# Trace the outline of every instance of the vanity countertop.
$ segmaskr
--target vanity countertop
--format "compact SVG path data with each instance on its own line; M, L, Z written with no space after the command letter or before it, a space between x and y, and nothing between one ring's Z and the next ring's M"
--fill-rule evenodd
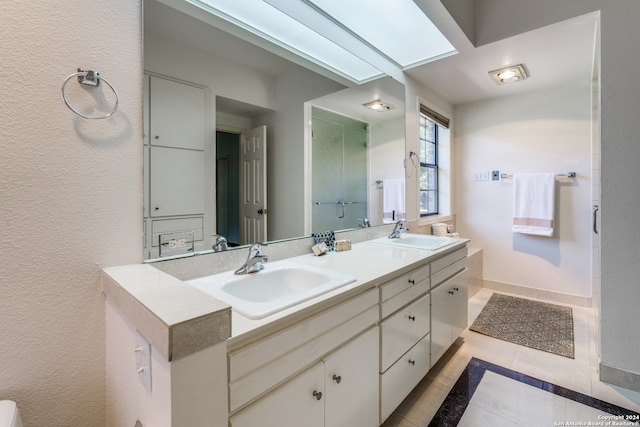
M461 249L469 240L452 238L453 244L434 251L380 244L369 241L353 244L351 251L331 252L321 256L309 254L288 258L291 261L355 276L357 281L262 319L252 320L233 312L228 305L172 276L162 272L147 264L108 268L104 270L103 291L107 296L160 352L169 361L227 339L227 348L232 349L291 324L383 283L393 277L411 270L435 257Z

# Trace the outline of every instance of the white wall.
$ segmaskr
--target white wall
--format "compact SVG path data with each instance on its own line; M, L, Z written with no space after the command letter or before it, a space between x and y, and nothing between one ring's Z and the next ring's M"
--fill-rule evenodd
M591 298L591 88L581 81L552 89L470 104L456 107L454 135L455 135L457 228L461 235L472 240L472 245L483 248L484 279L493 281ZM475 173L494 170L509 174L545 172L565 173L574 170L577 174L576 180L563 180L556 184L556 211L554 235L550 238L511 233L514 182L510 179L497 181L474 181Z
M141 1L121 0L105 2L74 2L50 0L45 2L3 2L1 7L3 22L0 28L0 51L3 55L0 70L0 248L0 398L16 400L26 426L105 426L105 308L99 280L101 267L142 262L142 114ZM66 78L80 67L96 69L116 87L121 104L113 117L103 120L87 120L73 114L60 99L60 87ZM67 85L77 108L93 107L94 88L81 89L75 80Z

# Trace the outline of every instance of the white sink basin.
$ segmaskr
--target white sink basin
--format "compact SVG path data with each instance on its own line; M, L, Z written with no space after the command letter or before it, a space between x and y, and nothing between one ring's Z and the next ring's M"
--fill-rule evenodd
M407 247L428 250L436 250L453 244L457 242L457 239L446 236L438 236L418 234L412 234L404 233L398 239L382 238L372 240L373 243L378 243L388 245Z
M355 277L344 274L295 263L291 262L266 263L264 269L256 273L241 275L234 275L232 271L192 280L187 283L203 291L232 306L233 310L250 319L260 319L340 287L356 281Z

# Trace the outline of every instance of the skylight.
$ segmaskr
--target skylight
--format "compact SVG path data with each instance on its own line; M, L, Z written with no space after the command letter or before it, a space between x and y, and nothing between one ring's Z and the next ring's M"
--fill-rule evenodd
M302 0L313 5L344 27L345 27L392 60L402 68L406 69L455 52L454 47L412 0L368 0L364 3L360 0Z
M367 0L365 4L360 0L186 0L211 13L359 84L377 78L383 74L396 75L405 69L455 53L455 49L428 18L412 0Z
M193 4L293 52L358 83L362 83L373 79L383 74L380 70L285 14L261 0L188 0Z

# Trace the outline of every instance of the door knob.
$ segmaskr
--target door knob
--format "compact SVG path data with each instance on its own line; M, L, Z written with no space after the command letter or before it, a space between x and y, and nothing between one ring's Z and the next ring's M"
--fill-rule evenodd
M261 215L266 214L268 213L268 209L264 209L262 208L258 210L257 213Z

